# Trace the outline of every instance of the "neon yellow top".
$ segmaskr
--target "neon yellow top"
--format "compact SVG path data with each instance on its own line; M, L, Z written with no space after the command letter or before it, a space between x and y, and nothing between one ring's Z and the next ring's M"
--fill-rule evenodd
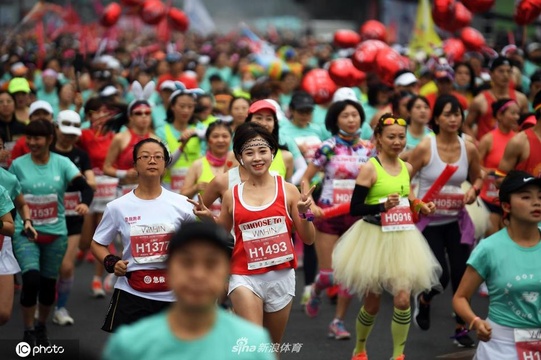
M273 161L272 162L269 171L272 171L276 173L286 180L287 170L287 168L282 156L282 153L280 149L278 149Z
M202 164L202 170L200 175L196 183L202 183L204 182L209 183L213 180L215 176L212 171L211 165L206 157L202 157L204 158L201 158Z
M193 162L201 157L201 146L199 138L195 137L189 139L187 143L184 147L183 152L180 157L178 161L172 166L173 169L184 168L189 168L193 163ZM165 124L164 126L165 140L170 152L173 153L180 146L180 142L175 136L172 129L173 125L171 124ZM165 175L163 181L166 183L170 183L170 171L168 170Z
M400 194L400 197L408 197L410 190L410 178L408 170L405 164L402 160L398 159L402 166L401 172L396 176L389 175L375 157L369 159L376 169L377 179L370 189L367 196L365 203L370 205L379 204L381 198L386 198L391 194Z

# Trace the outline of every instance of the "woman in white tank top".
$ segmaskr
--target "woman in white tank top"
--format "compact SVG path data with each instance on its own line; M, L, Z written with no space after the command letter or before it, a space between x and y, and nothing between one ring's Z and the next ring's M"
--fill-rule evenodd
M474 239L474 229L473 224L464 206L474 202L482 185L482 180L479 156L475 145L462 139L459 134L464 118L459 102L454 96L445 95L438 98L434 107L431 123L435 136L427 137L414 149L410 159L413 169L412 176L418 172L419 184L419 192L418 197L422 199L448 165L455 165L457 169L441 190L429 199L437 205L436 215L426 218L422 218L417 225L427 240L443 271L440 282L444 289L450 280L454 294L466 268L466 264ZM422 330L430 329L430 305L432 298L440 292L434 289L427 293L418 294L415 299L414 321ZM468 335L462 319L456 315L455 341L459 346L470 347L475 344ZM464 193L461 189L461 184L467 179L474 185Z

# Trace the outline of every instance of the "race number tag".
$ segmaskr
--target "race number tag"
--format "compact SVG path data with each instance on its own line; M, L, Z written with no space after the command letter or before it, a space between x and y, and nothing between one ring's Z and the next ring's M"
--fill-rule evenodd
M413 221L412 214L410 207L409 201L407 197L402 197L399 204L391 209L385 212L381 213L381 227L383 232L400 231L411 230L415 228ZM384 199L380 199L380 203L386 202L387 198L382 198Z
M499 191L497 187L496 186L496 177L492 175L488 175L486 179L486 184L487 188L486 193L487 197L492 198L497 198L499 195Z
M541 329L514 329L515 344L518 356L518 360L541 360Z
M222 206L220 199L217 199L211 206L209 209L213 215L214 216L218 217L220 214Z
M337 205L346 203L350 203L355 185L355 180L335 179L333 182L333 205Z
M78 192L66 192L64 195L64 199L65 215L68 216L79 216L79 215L75 210L75 209L80 202L81 198L81 194L77 191Z
M442 187L442 188L432 201L433 201L436 207L436 215L456 216L464 207L464 193L461 188L456 186L447 185Z
M130 242L132 255L136 263L140 264L153 263L157 263L165 261L170 239L174 233L175 229L173 224L153 224L149 225L137 224L132 224L130 231Z
M286 219L283 215L261 219L246 223L238 224L242 234L243 242L248 264L248 270L252 270L276 265L288 262L294 259L294 255L291 238L286 225Z
M34 225L38 225L53 224L58 221L58 199L57 194L41 195L35 195L27 194L23 196L25 200L30 209L30 216L33 221Z
M188 171L188 168L174 168L172 169L171 170L171 191L179 193L185 181L186 176Z
M96 176L96 190L94 194L93 200L97 202L101 202L106 203L111 201L115 199L117 194L117 188L119 180L120 179L107 176Z

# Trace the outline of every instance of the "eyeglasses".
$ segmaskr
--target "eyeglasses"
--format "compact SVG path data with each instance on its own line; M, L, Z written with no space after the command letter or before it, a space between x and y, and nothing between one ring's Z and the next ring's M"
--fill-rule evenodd
M156 162L160 162L164 160L164 155L158 154L156 155L143 155L136 158L136 160L141 160L147 162L148 162L152 159L156 161Z
M61 120L60 125L70 127L74 127L78 128L82 125L80 123L67 121L62 121Z
M151 112L149 111L136 111L132 113L135 116L150 116L151 114Z
M397 124L401 126L407 126L407 121L401 118L395 118L390 117L379 121L385 126Z

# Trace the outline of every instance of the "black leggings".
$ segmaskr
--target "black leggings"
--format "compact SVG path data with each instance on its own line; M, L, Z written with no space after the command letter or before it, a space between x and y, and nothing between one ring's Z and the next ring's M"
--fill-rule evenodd
M315 247L315 245L311 245L303 244L304 257L303 258L303 266L305 285L311 285L314 281L316 276L317 268L317 257Z
M433 253L442 267L442 274L440 278L440 283L444 290L449 283L450 279L452 288L453 294L456 292L466 268L471 249L470 245L461 243L461 234L458 222L455 222L443 225L427 226L423 232ZM440 292L434 289L429 292L423 294L424 300L429 301ZM456 316L457 323L464 324L464 322L460 317Z

